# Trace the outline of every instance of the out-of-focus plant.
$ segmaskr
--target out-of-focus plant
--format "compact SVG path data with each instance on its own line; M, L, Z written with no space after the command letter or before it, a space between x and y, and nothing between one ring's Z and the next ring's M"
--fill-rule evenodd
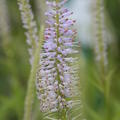
M113 109L115 109L116 100L112 95L113 90L112 87L114 86L113 82L113 78L117 78L115 77L115 73L117 66L113 66L113 64L111 68L111 62L109 54L109 49L107 49L107 32L105 31L106 25L106 16L104 8L104 1L100 0L95 0L93 5L91 6L96 8L93 9L93 12L95 12L95 17L94 15L95 20L94 24L96 27L95 31L94 31L96 35L95 38L95 43L94 45L95 49L95 53L97 53L93 57L97 58L95 62L92 58L91 61L90 60L86 66L86 70L88 68L87 73L88 73L88 77L83 78L86 79L86 84L88 88L86 88L86 92L85 93L89 90L87 89L91 89L90 94L91 92L91 96L87 94L86 97L85 102L86 100L86 112L88 116L88 119L97 120L112 120L115 118L112 116L116 116L116 113L113 112ZM87 99L89 96L89 102ZM87 67L91 66L91 68L90 68ZM93 64L91 65L88 64ZM117 116L116 118L118 118ZM97 64L94 64L95 63Z
M104 95L107 106L108 108L109 97L110 81L109 79L106 79L106 77L108 74L107 68L108 63L107 48L106 36L105 32L106 34L105 27L105 16L104 5L104 1L102 0L97 0L95 1L95 5L96 9L95 7L96 17L95 16L96 20L95 22L96 26L96 42L95 40L96 44L95 43L96 51L95 49L96 53L96 60L98 68L98 72L100 76L98 77L100 77L99 80L100 78L99 82L100 82L99 86L101 86L101 89ZM109 117L109 115L107 116L108 118L104 118L106 119L109 119Z
M95 5L96 9L95 8L96 16L96 21L95 19L96 24L95 22L96 28L96 32L95 30L96 34L96 38L95 42L96 42L95 46L96 50L95 48L96 56L96 62L99 62L96 64L100 65L98 66L102 68L100 68L101 70L99 71L104 73L102 74L105 74L105 71L108 63L107 56L107 48L106 50L107 46L105 34L105 24L104 20L105 22L104 15L104 5L103 0L97 0L95 1L96 3L95 2L96 7Z
M20 8L21 14L21 18L23 23L23 27L28 31L25 33L27 38L27 44L31 47L29 48L30 60L30 64L32 65L34 60L34 56L36 49L38 45L37 46L38 42L38 31L36 23L36 21L34 21L34 16L31 9L31 5L29 4L29 0L18 0L19 10Z

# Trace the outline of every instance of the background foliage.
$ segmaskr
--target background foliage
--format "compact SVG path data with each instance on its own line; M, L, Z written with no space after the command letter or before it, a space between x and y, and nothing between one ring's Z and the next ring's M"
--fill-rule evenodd
M93 50L92 48L82 45L81 49L80 58L80 72L79 70L81 80L80 87L82 86L84 92L82 96L83 100L84 110L85 115L88 120L120 120L120 72L119 67L120 69L120 62L119 64L120 58L120 13L119 15L120 7L120 0L105 0L105 5L109 20L110 26L108 25L112 32L115 36L115 38L112 42L108 47L108 57L109 61L108 74L105 78L110 80L110 89L109 104L110 105L106 106L105 99L103 92L101 92L101 87L99 84L100 76L98 71L95 65ZM27 81L29 77L30 71L29 59L25 37L24 30L22 26L20 15L16 1L17 0L7 0L8 14L10 30L10 34L5 37L0 36L0 120L20 120L23 118L24 106L24 101L26 93L27 85ZM35 111L33 111L34 115L34 119L40 119L39 110L36 106L38 101L35 99L34 105ZM31 0L31 5L32 3L34 14L35 12L35 17L39 24L38 12L37 11L35 1ZM108 113L109 118L105 117ZM42 23L44 20L39 21ZM6 43L5 41L10 41ZM76 111L79 112L81 111Z

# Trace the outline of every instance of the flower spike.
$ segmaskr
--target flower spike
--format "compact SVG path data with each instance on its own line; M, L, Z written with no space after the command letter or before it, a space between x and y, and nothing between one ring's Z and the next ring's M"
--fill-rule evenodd
M16 0L18 1L19 9L21 13L21 17L23 25L23 26L27 31L25 34L27 38L27 44L28 44L30 48L29 47L28 51L30 55L30 62L31 66L33 64L35 51L38 46L37 47L38 43L38 31L36 21L34 20L34 16L32 11L31 6L29 2L31 1L27 0Z
M51 2L49 1L46 2L48 6L52 9L45 13L45 14L48 18L46 21L46 26L47 26L44 33L45 42L43 46L43 50L41 55L39 56L41 57L40 64L40 68L37 73L37 79L36 83L38 99L40 100L40 107L41 111L45 112L48 111L60 111L64 109L68 109L70 107L72 102L71 99L73 96L72 87L73 89L73 84L76 80L76 79L73 75L74 71L73 71L71 66L69 64L74 63L75 59L70 57L71 54L77 53L78 52L72 49L74 48L72 48L74 44L73 39L76 35L76 31L71 29L75 22L75 20L70 19L69 16L73 14L73 13L68 10L67 9L62 7L65 4L66 0L60 0L62 1L55 0Z

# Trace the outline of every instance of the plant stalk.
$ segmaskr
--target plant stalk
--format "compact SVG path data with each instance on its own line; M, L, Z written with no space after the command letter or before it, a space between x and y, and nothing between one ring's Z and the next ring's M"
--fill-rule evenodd
M39 65L40 56L40 52L42 47L43 35L44 28L42 27L40 31L40 35L39 33L40 37L39 36L40 39L39 40L38 47L36 48L34 60L32 68L29 79L28 83L28 87L27 92L25 103L24 118L24 120L31 120L32 118L32 105L34 97L35 83L37 69L38 63Z

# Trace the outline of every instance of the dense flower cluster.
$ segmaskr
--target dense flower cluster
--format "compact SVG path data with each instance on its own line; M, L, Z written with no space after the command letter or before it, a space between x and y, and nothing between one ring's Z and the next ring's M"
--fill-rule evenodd
M46 21L47 27L45 30L44 36L45 38L45 42L43 46L43 51L40 56L41 57L40 64L40 68L37 73L37 83L36 81L38 99L40 100L40 107L41 111L56 111L71 107L71 102L72 102L70 98L73 96L72 91L72 86L76 80L76 77L73 76L74 72L75 72L70 65L72 63L75 61L75 58L70 57L71 54L77 53L77 51L73 49L73 41L75 37L76 33L76 31L75 30L71 30L71 26L73 26L75 22L76 21L71 19L68 17L74 13L72 12L71 12L62 6L65 4L66 0L57 0L52 2L48 1L46 2L49 7L53 9L51 11L51 9L47 12L45 14L48 18Z
M30 46L29 50L30 58L30 62L32 66L33 63L35 50L38 42L38 38L37 31L38 33L36 22L34 20L34 16L31 9L31 5L29 4L29 0L18 0L18 2L19 8L21 12L21 16L23 24L23 27L28 31L24 34L26 34L27 40L28 45Z

